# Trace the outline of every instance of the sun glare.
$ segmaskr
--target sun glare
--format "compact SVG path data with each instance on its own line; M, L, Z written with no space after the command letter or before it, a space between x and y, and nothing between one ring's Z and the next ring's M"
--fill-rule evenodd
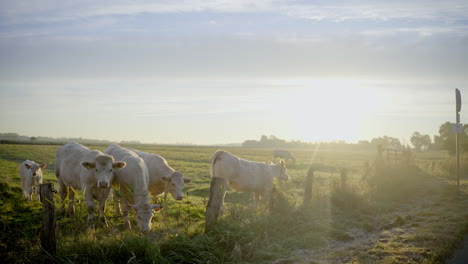
M384 100L377 90L368 88L356 81L348 80L311 80L307 81L293 81L299 87L291 94L287 100L287 121L290 125L290 129L291 137L306 141L329 141L342 140L353 142L360 139L364 119L379 109L383 104Z

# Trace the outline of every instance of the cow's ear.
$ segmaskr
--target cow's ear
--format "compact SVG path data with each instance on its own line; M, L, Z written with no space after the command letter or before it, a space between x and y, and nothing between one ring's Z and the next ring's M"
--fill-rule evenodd
M48 164L41 164L40 168L45 168L47 165Z
M91 162L81 162L81 164L84 168L88 169L92 169L95 168L95 163Z
M191 179L184 178L183 180L185 184L188 184L192 182Z
M164 181L169 182L170 180L170 178L165 176L163 176L160 178Z
M164 208L162 205L155 204L151 204L151 206L152 210L159 211Z
M118 162L113 163L112 167L115 169L119 169L127 167L126 166L126 162L122 161L118 161Z
M31 167L31 165L27 163L25 163L24 166L28 169L32 168Z

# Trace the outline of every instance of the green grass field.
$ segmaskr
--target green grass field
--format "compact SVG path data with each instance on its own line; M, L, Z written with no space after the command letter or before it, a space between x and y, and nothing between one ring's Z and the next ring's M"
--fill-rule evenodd
M445 152L414 153L414 162L406 165L395 164L380 171L371 170L366 181L361 180L366 173L364 163L375 160L376 152L368 151L343 152L333 151L293 150L298 162L287 170L292 180L286 183L277 183L278 192L275 198L275 207L269 214L260 210L254 211L252 194L229 191L226 197L226 211L209 233L204 234L204 214L209 194L210 174L210 158L218 148L138 145L130 147L164 156L173 168L182 172L194 182L184 187L185 197L183 201L174 201L170 195L155 198L166 207L153 218L153 231L148 234L141 234L134 230L124 230L122 218L114 216L112 200L106 209L109 227L97 225L95 229L86 229L86 208L83 202L77 203L77 214L74 218L58 217L57 255L53 257L43 254L40 248L41 204L36 201L29 203L22 198L19 185L18 164L26 159L49 164L44 171L44 182L57 183L53 172L55 152L60 145L8 145L0 145L0 217L3 228L0 237L0 256L4 263L54 262L61 263L338 263L441 263L450 255L468 231L468 211L467 180L462 178L461 192L457 194L454 182L454 163ZM272 149L222 148L240 157L256 161L272 160ZM306 206L302 205L304 189L304 175L311 164L315 169L315 180L313 184L312 202ZM343 189L339 180L341 167L348 170L348 185ZM463 175L467 175L467 157L463 157ZM89 148L103 150L108 146L96 145ZM58 208L61 202L57 195L55 201Z

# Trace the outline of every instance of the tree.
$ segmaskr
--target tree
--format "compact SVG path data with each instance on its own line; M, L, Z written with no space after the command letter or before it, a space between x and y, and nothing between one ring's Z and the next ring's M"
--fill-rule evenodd
M375 138L371 140L371 144L376 145L381 145L385 148L401 148L402 146L400 140L396 138L387 136L382 136L384 137Z
M452 125L450 122L446 122L440 126L439 131L439 135L434 137L434 143L438 145L443 149L448 150L451 155L455 154L456 137L453 131ZM459 134L459 138L461 149L468 149L468 124L463 125L463 132Z
M423 135L419 132L414 132L410 139L411 142L414 147L417 151L421 151L424 148L428 149L431 144L432 143L431 138L429 135Z

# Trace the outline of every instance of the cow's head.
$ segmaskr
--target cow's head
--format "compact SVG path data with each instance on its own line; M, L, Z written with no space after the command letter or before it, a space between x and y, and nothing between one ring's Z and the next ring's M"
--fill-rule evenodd
M154 212L163 209L162 205L155 204L145 203L141 205L131 205L132 208L136 210L135 219L138 227L140 231L144 232L148 232L151 231L151 221L154 215Z
M36 163L32 163L32 164L25 163L24 165L26 168L31 170L32 176L42 176L42 171L41 169L46 167L46 164L42 164L40 165Z
M287 169L284 160L281 160L279 164L276 164L276 167L277 165L279 169L279 173L277 177L280 180L288 181L289 179L289 175L287 173Z
M183 198L183 194L182 189L184 184L192 183L190 179L184 178L183 174L177 171L174 171L169 177L163 176L162 179L166 182L167 186L166 192L170 192L175 200L182 200Z
M96 157L94 162L90 162L84 161L80 164L85 168L89 170L93 170L95 178L97 182L97 188L109 188L113 180L114 175L114 171L125 167L126 163L122 161L115 162L114 158L112 156L105 154L100 154L96 156Z

